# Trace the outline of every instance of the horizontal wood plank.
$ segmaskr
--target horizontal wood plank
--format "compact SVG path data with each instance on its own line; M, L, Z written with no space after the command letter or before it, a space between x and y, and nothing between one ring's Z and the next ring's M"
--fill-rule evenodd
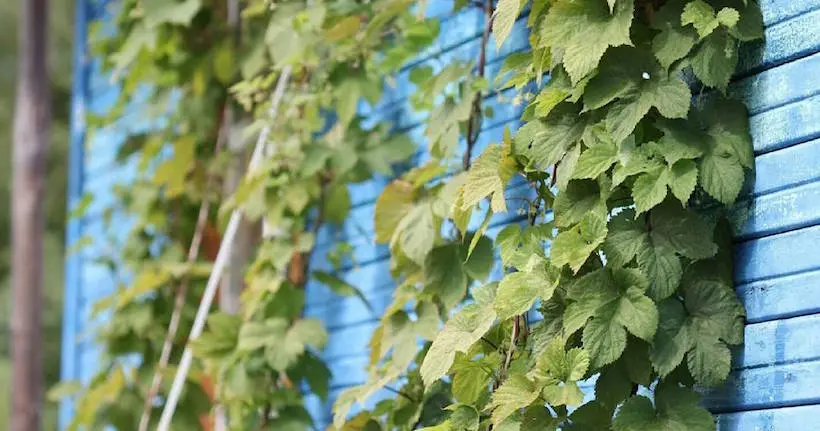
M798 430L811 431L819 429L818 417L820 417L820 405L807 405L802 406L757 410L717 415L717 430L722 431L775 431Z

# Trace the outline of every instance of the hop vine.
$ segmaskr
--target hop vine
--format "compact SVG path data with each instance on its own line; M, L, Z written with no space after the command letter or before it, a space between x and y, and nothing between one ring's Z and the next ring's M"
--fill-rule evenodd
M249 224L264 221L277 229L254 246L239 314L211 313L205 334L192 342L200 373L188 383L174 426L190 430L209 420L217 403L223 407L231 429L310 429L314 424L303 404L307 392L328 399L330 372L320 355L329 335L319 320L303 316L306 282L316 280L342 296L366 296L335 274L354 246L341 242L325 256L330 265L310 267L331 226L349 222L353 201L348 186L380 176L392 179L375 202L375 241L389 245L391 272L397 287L370 340L366 383L344 390L335 400L332 430L576 430L715 429L715 421L692 388L721 386L731 370L730 347L742 343L744 310L733 289L730 212L753 174L754 157L745 107L726 96L741 44L763 37L760 6L753 0L513 0L454 2L456 10L478 8L484 16L475 59L414 63L439 37L440 18L425 18L425 0L246 2L238 32L227 24L225 3L215 0L188 0L163 4L126 0L116 15L117 32L101 34L95 48L123 92L102 123L117 120L134 104L133 91L149 81L147 118L155 125L129 138L119 157L138 166L138 178L124 189L105 217L136 220L115 257L103 261L124 276L121 288L97 305L98 312L113 311L110 325L98 334L105 349L104 367L83 389L74 426L135 429L144 405L159 410L167 383L158 362L178 292L182 290L180 333L186 333L209 270L208 252L226 212L241 208ZM269 126L272 154L227 197L219 197L227 162L237 156L218 143L226 133L225 112L242 108L248 138ZM377 113L363 118L362 105L378 112L384 90L402 70L414 88L407 101L423 124L426 157L418 157L411 137ZM521 126L489 144L490 99L512 105L521 103ZM273 121L266 116L267 96L286 65L294 70L283 111ZM496 73L488 54L505 46L516 24L529 27L529 48L509 55ZM185 259L196 237L204 237L200 259ZM372 409L353 410L386 391L391 394ZM187 339L173 337L172 363ZM204 210L204 223L197 222L204 201L220 210ZM153 375L161 375L158 395L150 390Z

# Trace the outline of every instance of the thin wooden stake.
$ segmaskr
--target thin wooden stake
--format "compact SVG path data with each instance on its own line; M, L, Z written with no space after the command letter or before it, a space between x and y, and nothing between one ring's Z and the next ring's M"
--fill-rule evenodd
M178 329L183 308L189 285L188 277L184 277L179 284L175 297L173 310L159 360L152 379L150 388L146 395L143 411L139 423L138 431L147 431L150 422L153 403L158 393L162 380L162 375L168 364ZM194 264L198 258L200 247L210 211L210 202L207 194L212 190L214 180L213 175L209 175L206 185L205 194L199 210L194 232L189 248L186 263L190 265ZM218 137L214 152L218 152L226 135L223 124Z

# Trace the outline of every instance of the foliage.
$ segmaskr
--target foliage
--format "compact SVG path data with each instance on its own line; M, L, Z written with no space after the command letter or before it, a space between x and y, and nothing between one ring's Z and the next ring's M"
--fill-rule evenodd
M367 383L344 390L335 401L335 430L428 430L657 429L713 429L713 419L698 403L691 386L717 386L726 379L730 366L729 346L741 343L743 310L732 288L727 208L737 199L754 162L745 109L723 95L737 61L737 44L763 35L758 4L741 0L548 0L484 2L485 25L476 62L454 61L440 67L410 62L438 36L439 20L423 18L423 0L250 2L243 13L242 44L231 45L221 1L188 0L159 6L126 1L117 18L118 33L101 42L102 54L127 90L152 81L151 99L166 121L128 145L144 172L139 182L124 193L120 202L138 220L117 263L135 272L130 283L100 306L117 311L103 337L112 360L86 390L77 423L132 428L159 350L178 279L199 280L187 301L194 304L201 285L201 266L184 264L181 251L190 241L194 206L213 191L206 188L208 176L220 177L224 157L212 149L229 95L252 114L249 137L268 124L276 151L222 203L222 212L239 207L251 221L264 217L278 232L260 242L248 270L240 314L211 313L205 334L192 342L203 374L215 383L214 398L226 408L232 429L308 429L312 422L302 404L306 390L327 398L329 373L318 354L328 337L319 321L302 317L305 282L312 277L342 295L362 295L330 271L311 271L308 262L324 223L344 223L352 205L347 186L382 174L394 178L375 202L375 237L389 246L391 270L398 286L371 339ZM366 125L357 114L361 102L378 108L384 81L406 65L415 88L408 101L423 120L429 159L396 176L393 167L413 155L415 145L387 124ZM485 148L477 147L486 112L481 102L497 88L515 87L526 102L520 130ZM522 12L527 11L531 50L511 56L502 69L502 83L491 83L484 70L492 32L499 48ZM295 70L286 105L275 120L266 118L267 95L286 64ZM208 408L197 381L190 381L176 427L188 427ZM491 238L489 224L508 211L523 216ZM349 417L353 408L385 390L397 394ZM595 399L585 404L579 383L596 376ZM136 353L144 359L138 367L125 367L123 357ZM523 196L512 196L508 189L512 183L527 185ZM118 118L129 103L126 95L110 114ZM640 387L655 391L654 402L638 394ZM173 146L173 157L163 158L161 148ZM192 312L186 311L182 330L189 326ZM499 260L503 275L491 277ZM478 6L458 0L456 8Z
M436 22L420 22L407 10L408 0L394 0L360 4L349 2L277 2L252 2L243 9L240 44L232 39L224 1L142 2L127 0L117 6L115 33L99 26L94 50L122 89L117 103L101 118L92 118L92 124L122 124L137 116L151 126L136 133L121 148L118 160L138 166L138 179L120 190L115 204L102 213L113 225L127 216L133 225L113 257L99 257L123 282L116 292L96 304L95 314L110 319L96 334L105 351L99 373L80 391L73 428L113 426L120 429L136 429L154 372L163 373L160 395L152 401L154 428L173 370L156 369L176 293L186 282L191 284L181 316L181 333L188 334L209 267L206 260L191 265L183 254L196 233L196 207L205 199L216 200L231 155L214 145L227 131L223 113L236 101L252 119L244 132L248 143L267 125L271 131L267 144L277 150L257 168L247 173L231 196L223 200L219 213L207 215L211 227L229 211L240 208L249 224L263 219L277 230L258 244L247 270L240 314L211 313L205 333L191 343L199 364L186 385L174 422L174 429L198 428L216 401L224 407L233 429L275 429L310 426L311 419L302 405L304 385L319 396L328 397L329 371L317 355L328 337L320 321L301 317L311 254L323 225L343 223L352 207L347 187L377 174L393 176L393 165L413 155L415 148L406 136L394 134L385 124L363 125L355 110L361 96L374 103L380 99L383 74L390 73L429 44L439 31ZM283 109L275 119L267 118L268 96L286 64L294 69ZM315 277L342 296L362 294L330 273L318 272ZM176 362L185 338L177 337L172 362ZM337 113L335 121L329 121L328 111ZM105 244L94 244L96 250L105 249Z
M699 404L691 386L718 386L727 378L730 368L729 346L742 343L743 308L735 295L731 278L731 245L727 210L736 200L754 163L745 107L723 96L737 61L737 43L762 37L762 24L757 4L743 1L537 0L498 2L492 25L498 47L502 45L516 19L529 2L530 51L509 57L502 69L508 86L518 88L527 104L518 134L483 150L466 173L417 180L422 170L443 171L451 169L446 153L402 176L385 189L376 208L377 239L391 244L393 274L403 282L372 338L371 379L362 386L346 390L335 403L337 429L412 429L424 424L429 430L660 429L715 429L714 419ZM507 185L522 180L531 187L524 210L528 225L510 225L495 236L494 248L506 272L496 284L450 271L447 279L435 275L459 266L442 257L443 249L463 247L485 234L490 216L509 212ZM395 421L391 399L346 421L349 408L403 374L412 386L417 372L429 392L447 381L453 397L436 424L418 422L424 405L418 396L412 420ZM447 323L416 357L402 348L408 339L391 328L394 316L434 306ZM432 116L427 128L465 130L464 122L481 122L466 115ZM597 377L594 399L586 403L578 382ZM549 73L549 82L531 93L526 83L539 80ZM457 95L427 101L458 106ZM642 389L655 392L654 403L638 393ZM442 72L429 79L454 79ZM401 201L403 218L393 210ZM421 330L418 339L430 340Z

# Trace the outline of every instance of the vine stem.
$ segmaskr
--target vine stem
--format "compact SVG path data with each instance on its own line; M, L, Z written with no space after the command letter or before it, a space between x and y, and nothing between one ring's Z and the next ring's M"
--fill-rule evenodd
M477 131L473 129L481 115L481 109L482 95L479 90L474 96L471 113L467 123L466 140L466 148L462 160L462 167L466 172L470 167L473 148L480 134L480 126ZM486 59L486 48L492 28L492 23L494 18L493 13L492 0L485 0L483 6L485 17L485 21L476 68L476 76L483 77L485 73ZM419 417L410 429L416 429L421 422L422 417ZM489 341L482 337L486 343L492 344Z
M463 156L462 165L465 170L469 169L472 155L472 151L480 133L480 126L477 131L473 129L481 115L481 109L482 95L479 90L474 96L472 111L467 124L467 130L466 137L467 143L465 152ZM484 11L486 18L485 25L482 36L476 70L477 77L484 77L486 65L486 48L489 38L494 18L492 4L492 0L486 0L484 4Z
M402 390L396 389L390 386L385 386L384 388L389 391L401 396L412 402L416 403L419 401Z
M513 351L515 350L516 342L520 328L520 321L519 316L514 316L514 322L513 329L511 332L511 336L510 345L508 350L506 354L505 361L502 368L501 373L500 380L504 380L512 358Z
M173 309L166 336L164 340L159 360L151 381L145 400L143 410L138 427L138 431L147 431L150 421L154 398L157 396L162 379L162 375L169 362L180 321L185 299L189 286L189 278L185 275L180 283L175 296ZM187 265L192 265L198 258L204 232L210 210L210 201L207 194L212 188L215 181L214 175L209 175L206 183L205 192L198 214L192 239L189 248L186 261ZM225 122L226 107L224 104L222 108L221 124L215 146L215 154L219 151L227 137Z

